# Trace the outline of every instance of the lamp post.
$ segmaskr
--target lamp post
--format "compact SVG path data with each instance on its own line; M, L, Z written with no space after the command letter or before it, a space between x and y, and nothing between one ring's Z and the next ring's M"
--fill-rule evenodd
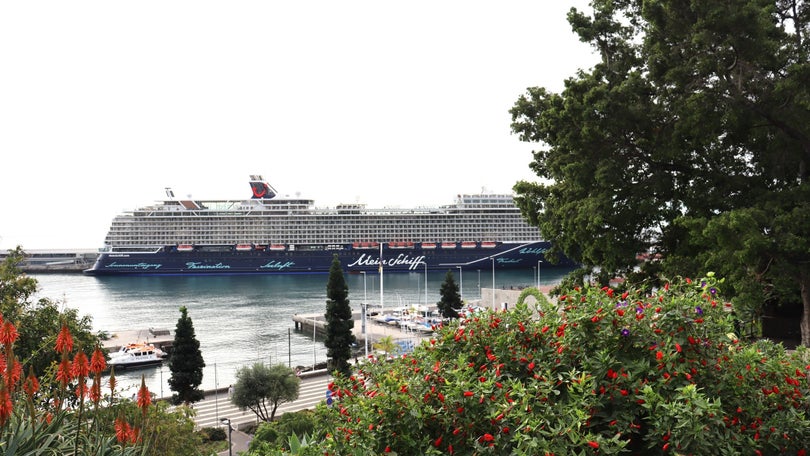
M460 286L459 284L460 292L460 297L463 304L463 273L462 268L461 266L457 266L455 267L459 270L459 274Z
M362 333L364 338L365 354L366 358L368 358L368 338L366 330L367 306L367 299L366 276L366 271L359 271L363 275L364 289L364 300L361 307L362 313Z
M537 265L537 282L536 286L539 290L540 274L540 263L542 263L542 260L538 260Z
M423 262L425 269L425 285L424 289L425 299L425 307L427 308L428 303L427 298L428 275L428 266L427 262Z
M232 456L232 433L231 420L228 418L223 418L220 420L222 424L227 424L228 428L228 434L229 452L229 456Z
M492 268L492 302L493 310L497 309L496 308L495 297L495 258L491 256Z

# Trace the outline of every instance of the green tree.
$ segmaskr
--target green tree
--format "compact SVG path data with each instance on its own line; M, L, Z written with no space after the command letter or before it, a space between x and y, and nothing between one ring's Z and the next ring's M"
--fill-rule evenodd
M256 414L258 418L264 421L273 421L277 409L280 404L293 401L298 398L300 386L300 380L292 369L282 364L267 366L261 363L256 363L251 367L243 367L238 370L236 376L237 380L234 386L234 391L231 397L233 404L243 410L249 409Z
M31 301L38 288L38 280L23 273L18 266L24 258L24 251L19 247L10 251L5 260L0 263L0 315L17 326L19 337L15 345L15 355L24 365L33 367L35 375L42 376L52 364L60 362L60 355L52 350L55 338L63 323L67 326L73 336L76 345L86 350L92 350L99 342L98 336L92 332L92 318L86 315L80 316L77 309L65 307L63 303L44 298L35 301Z
M617 455L802 454L810 435L806 346L789 353L782 345L763 341L749 344L733 336L733 320L720 289L723 282L709 274L701 280L676 279L653 292L632 288L624 292L589 285L567 290L557 304L542 303L538 312L521 303L507 312L487 310L440 327L435 337L415 348L413 352L388 361L372 360L361 365L356 376L336 378L330 388L340 407L319 406L316 411L322 420L312 434L332 436L321 440L321 454L402 454Z
M169 364L171 375L168 381L171 390L175 392L172 397L172 402L176 404L183 403L187 405L203 399L205 394L199 388L203 378L203 370L205 363L200 350L200 344L196 337L192 319L188 316L186 306L180 306L181 315L176 326Z
M335 370L348 376L351 372L351 365L347 362L351 357L351 349L356 340L353 334L354 320L348 297L349 292L338 257L335 255L331 264L327 286L327 295L325 319L326 323L326 337L324 343L327 349L330 370Z
M454 276L451 270L448 270L446 274L445 279L440 288L440 300L437 304L437 309L443 318L449 318L453 319L460 317L458 312L463 306L460 294L459 287L454 280Z
M810 345L810 118L809 5L803 0L734 0L726 2L628 1L594 0L591 15L572 9L568 17L574 31L602 56L594 67L567 80L561 94L531 87L512 107L512 130L525 141L543 143L530 165L542 183L518 182L515 186L518 204L526 218L556 247L551 256L561 252L584 266L579 278L594 277L603 284L618 274L653 286L658 273L693 275L709 268L728 278L729 294L741 308L756 308L767 300L803 302L804 312L800 323L803 345ZM639 253L655 260L643 262L637 273Z
M372 346L373 349L383 351L386 358L390 352L395 354L399 347L396 343L391 335L387 335L380 338L379 341L375 342Z

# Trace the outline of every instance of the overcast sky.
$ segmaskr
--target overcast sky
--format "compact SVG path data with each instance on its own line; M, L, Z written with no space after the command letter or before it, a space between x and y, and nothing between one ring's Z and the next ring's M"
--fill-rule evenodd
M517 180L537 180L528 167L535 144L522 143L511 133L509 109L528 86L541 86L559 92L564 80L597 60L588 45L579 42L564 17L571 6L587 9L587 1L532 0L497 2L469 1L181 1L118 2L106 1L20 1L0 3L0 248L100 248L114 215L162 199L167 186L177 195L205 199L240 199L250 197L249 174L262 174L280 193L314 198L318 207L358 201L372 207L404 207L449 204L458 193L509 192Z

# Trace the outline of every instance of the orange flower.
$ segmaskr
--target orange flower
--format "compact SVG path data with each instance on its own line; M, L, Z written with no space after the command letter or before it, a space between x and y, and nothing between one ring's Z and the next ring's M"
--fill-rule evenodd
M78 384L75 391L76 397L82 400L88 395L88 389L86 383L82 381L78 383Z
M36 377L33 372L33 367L29 368L29 373L24 383L23 388L29 397L33 397L33 396L38 390L40 385Z
M145 384L145 379L142 374L142 384L139 390L137 395L137 399L138 407L141 408L143 414L145 415L149 406L151 403L151 398L150 393L148 389Z
M94 404L98 405L101 397L101 385L99 380L96 376L93 381L93 382L89 391L89 397Z
M89 366L87 358L84 352L78 351L75 356L73 362L71 369L71 372L74 377L81 378L87 377L89 372Z
M114 371L114 367L113 366L110 373L109 384L111 392L111 397L115 395L116 380Z
M73 340L69 330L67 326L63 324L57 337L56 341L55 350L59 353L69 353L73 348Z
M18 337L18 333L15 326L9 321L4 321L0 327L0 344L4 345L9 346L15 342Z
M70 362L65 355L60 363L57 371L56 378L61 384L64 387L69 383L72 378L71 373L71 367Z
M4 387L0 389L0 426L3 426L11 415L13 406L12 405L11 398L8 390Z
M117 418L114 423L115 432L118 443L125 443L129 441L130 435L132 431L129 424L122 418Z
M91 357L90 364L90 371L96 374L103 372L106 367L106 362L105 357L103 353L99 347L96 347Z

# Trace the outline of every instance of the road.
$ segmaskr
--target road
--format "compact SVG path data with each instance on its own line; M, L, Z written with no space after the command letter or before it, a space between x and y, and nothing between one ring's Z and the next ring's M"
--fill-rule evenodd
M250 410L242 411L231 403L226 392L220 392L217 394L209 393L204 400L194 404L196 415L194 419L198 428L220 426L222 418L229 418L234 429L238 429L240 425L257 421L256 415ZM276 412L276 417L286 412L295 411L314 408L318 403L325 401L327 385L333 378L329 375L319 375L302 379L298 398L295 402L280 404Z

